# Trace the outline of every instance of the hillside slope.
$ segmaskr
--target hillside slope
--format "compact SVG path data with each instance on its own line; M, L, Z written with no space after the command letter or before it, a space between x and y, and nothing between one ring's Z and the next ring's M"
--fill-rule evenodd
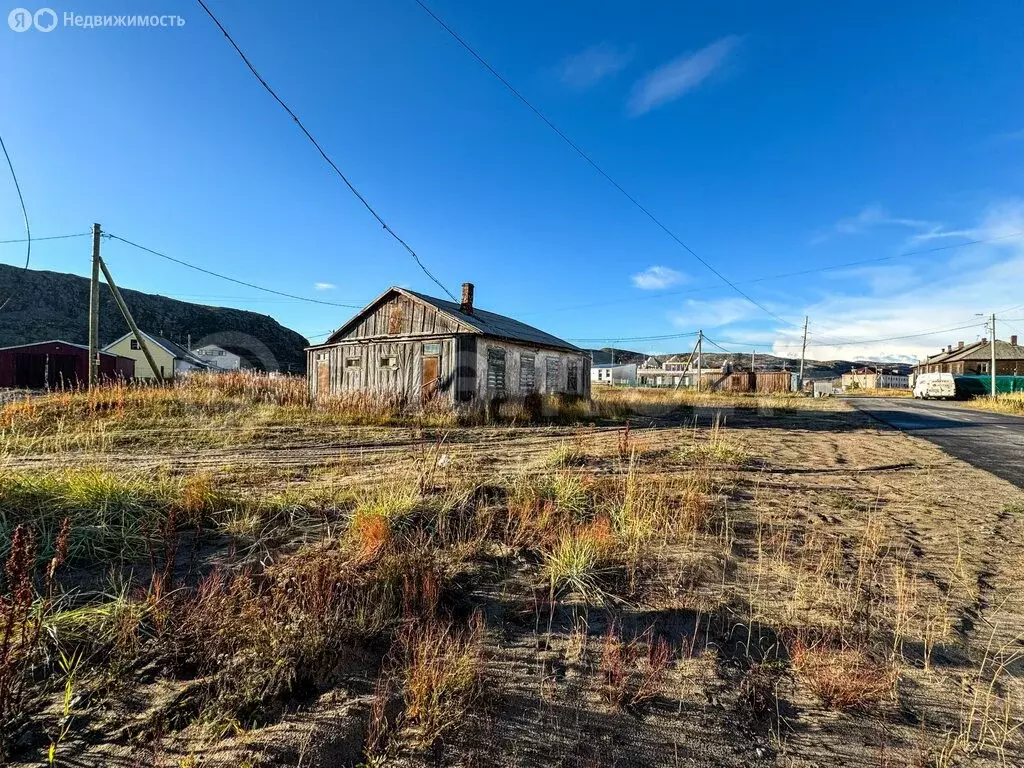
M216 343L233 350L266 369L299 372L305 371L305 338L266 315L243 310L202 305L122 288L122 294L140 328L145 331L185 345L190 336L193 344ZM11 297L0 313L0 347L52 339L84 344L88 341L89 280L75 275L0 265L0 304ZM100 344L106 344L122 336L129 330L115 303L108 287L103 284L100 293Z

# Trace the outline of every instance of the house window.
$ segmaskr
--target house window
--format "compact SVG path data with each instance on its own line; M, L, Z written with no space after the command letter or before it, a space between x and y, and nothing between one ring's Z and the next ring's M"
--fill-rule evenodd
M567 362L567 391L570 393L578 393L578 363L574 361Z
M506 353L504 349L499 347L488 347L487 382L488 390L500 395L505 393L506 386Z
M349 357L345 359L345 368L356 368L360 367L361 363L361 358L357 357Z
M139 350L140 346L138 340L134 338L130 340L130 349L133 350Z
M548 357L545 362L546 366L545 374L546 388L547 392L555 392L559 390L558 382L559 374L559 360L555 357Z
M441 351L441 347L440 343L423 343L423 356L433 357L440 356Z
M536 381L535 356L532 354L522 354L520 357L520 363L519 380L520 390L524 392L534 392Z
M385 356L380 358L380 368L397 369L398 365L397 357L393 356Z

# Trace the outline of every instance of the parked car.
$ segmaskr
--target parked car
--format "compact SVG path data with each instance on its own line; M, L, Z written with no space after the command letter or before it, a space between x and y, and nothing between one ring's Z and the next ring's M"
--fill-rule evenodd
M953 375L949 373L923 373L916 377L913 393L915 398L924 399L953 399L956 395L956 387Z

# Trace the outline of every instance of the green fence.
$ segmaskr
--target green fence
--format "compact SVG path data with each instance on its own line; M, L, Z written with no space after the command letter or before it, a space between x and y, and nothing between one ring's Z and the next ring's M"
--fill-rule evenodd
M955 377L956 391L959 396L983 396L991 394L991 375L965 375ZM1018 392L1024 392L1024 376L1000 375L996 377L996 393L1008 394Z

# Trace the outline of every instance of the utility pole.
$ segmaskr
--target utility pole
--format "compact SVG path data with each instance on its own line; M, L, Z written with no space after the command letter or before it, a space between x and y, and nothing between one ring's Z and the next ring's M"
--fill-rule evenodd
M996 315L993 313L991 317L991 334L990 345L991 359L990 363L991 369L991 396L994 400L997 395L996 360Z
M808 324L809 318L805 315L805 322L803 332L803 336L801 356L798 378L798 391L803 392L803 383L805 364Z
M88 380L88 385L90 389L96 386L99 380L99 286L101 229L100 224L94 223L92 232L93 238L89 309L88 332L89 359Z
M751 372L755 372L755 363L756 349L752 350L751 357Z
M144 336L140 331L133 317L113 279L105 263L99 258L99 265L110 288L116 303L145 357L157 382L163 384L163 377L154 359Z
M702 344L703 334L702 329L698 331L697 352L697 374L696 387L698 394L701 390L702 378Z

